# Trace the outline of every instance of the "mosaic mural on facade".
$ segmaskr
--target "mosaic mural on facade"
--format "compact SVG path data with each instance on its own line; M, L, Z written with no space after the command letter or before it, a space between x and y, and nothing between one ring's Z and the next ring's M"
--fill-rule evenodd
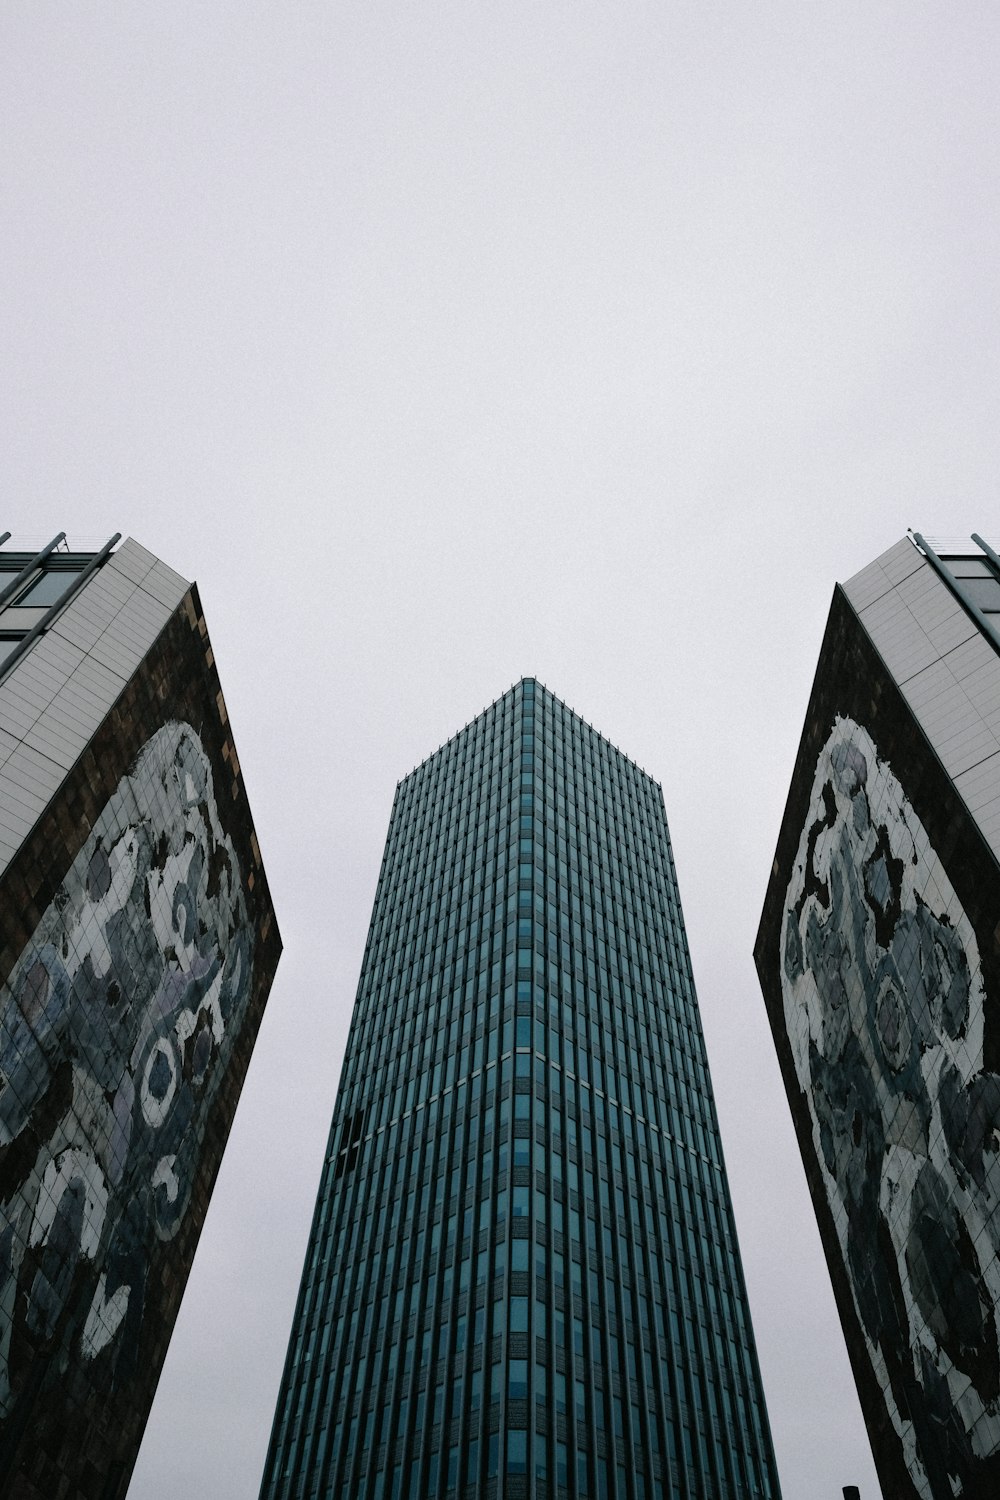
M1000 1076L984 1071L984 987L975 932L905 791L864 728L840 716L818 758L806 819L787 892L781 939L783 1004L795 1070L811 1116L813 1141L867 1353L917 1493L924 1498L978 1496L1000 1457Z
M175 1237L187 1210L212 1102L223 1081L251 993L253 942L237 855L221 824L209 761L198 735L188 724L171 721L150 737L112 795L0 992L0 1418L11 1421L22 1397L28 1402L75 1365L105 1360L111 1386L125 1385L135 1361L147 1279L158 1246Z

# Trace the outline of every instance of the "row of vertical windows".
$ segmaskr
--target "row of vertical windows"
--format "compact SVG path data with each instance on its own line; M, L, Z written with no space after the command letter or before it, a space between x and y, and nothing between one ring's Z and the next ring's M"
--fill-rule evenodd
M435 895L432 882L417 883L417 870L421 877L426 877L427 853L417 840L417 846L409 842L409 853L415 872L411 878L412 886L409 896L413 901L417 894L427 896L427 885L432 885L432 905L424 920L424 930L440 912L450 912L451 920L447 935L451 942L457 942L456 930L456 913L463 909L458 898L466 896L465 913L471 913L471 922L479 921L489 914L478 908L475 898L476 891L472 888L472 904L468 900L470 880L466 879L466 888L460 893L444 886ZM616 908L613 904L613 891L607 892L607 933L601 932L601 917L603 913L604 890L601 884L591 891L585 890L585 896L581 901L579 888L558 892L570 906L572 916L588 921L588 927L596 926L602 941L615 931ZM640 938L646 939L645 948L651 947L652 920L654 913L649 905L649 876L658 872L646 870L641 894L636 899L628 891L624 898L631 913L631 955L635 960ZM390 903L385 903L384 909L376 911L372 926L373 942L378 942L383 933L396 932L401 912ZM410 939L414 939L416 922L411 908L405 913L411 925ZM537 855L541 863L540 873L544 875L544 853L532 847L532 855ZM496 905L493 919L502 918L502 898ZM670 960L678 964L678 953L662 955L669 966ZM513 886L513 869L504 866L500 877L507 873ZM555 882L549 879L550 895L555 894ZM396 944L396 959L399 964L399 945ZM477 866L477 877L481 877L481 868ZM682 936L678 940L678 947L682 949ZM576 860L572 852L570 858Z
M685 1296L677 1296L678 1306L686 1305L692 1309L692 1314L696 1313L696 1301L700 1303L700 1285L699 1281L693 1281ZM564 1273L561 1266L562 1256L558 1252L552 1263L553 1284L557 1289ZM460 1267L455 1273L455 1281L460 1288L464 1278L466 1290L468 1288L472 1273L471 1268L463 1274ZM404 1149L401 1143L395 1146L395 1152L391 1151L387 1154L391 1163L394 1158L397 1164L405 1159ZM483 1260L483 1254L481 1251L478 1257L479 1266L476 1273L475 1284L480 1285L482 1280ZM536 1203L534 1216L536 1225L540 1223L544 1224L547 1216L544 1207L540 1214ZM414 1222L414 1206L412 1202L402 1216L404 1222ZM516 1329L519 1318L523 1316L519 1309L519 1304L513 1303L511 1315ZM403 1305L404 1298L401 1290L397 1295L396 1314L406 1311ZM653 1303L657 1311L656 1321L658 1326L662 1328L663 1324L663 1313L658 1303ZM648 1308L645 1314L638 1317L641 1326L647 1328L649 1323ZM521 1243L516 1240L512 1242L511 1254L523 1255L524 1251L515 1251L513 1247ZM629 1326L630 1319L621 1315L620 1320L623 1326ZM522 1211L521 1217L527 1217L528 1211L528 1203L526 1202ZM492 1125L488 1115L485 1120L485 1127L488 1131ZM362 1240L361 1249L362 1261L365 1257L365 1251L364 1240ZM522 1096L517 1096L516 1102L529 1102ZM561 1340L565 1338L565 1333L560 1336L557 1328L555 1336ZM674 1365L678 1367L681 1362L674 1358ZM574 1259L570 1260L570 1269L576 1263ZM610 1244L606 1247L606 1253L610 1254ZM656 1262L651 1265L650 1270L654 1270L654 1265L662 1263ZM731 1319L733 1308L729 1308L729 1315ZM592 1238L592 1233L588 1233L588 1241ZM511 1276L515 1274L512 1265ZM501 1218L506 1219L506 1211ZM480 1320L483 1315L480 1310ZM575 1279L575 1272L571 1278ZM745 1493L752 1493L748 1489ZM719 1315L722 1309L718 1309ZM627 1156L622 1159L628 1160ZM464 1343L464 1335L462 1341Z
M521 755L549 750L570 785L576 771L581 777L581 792L591 797L600 813L606 809L629 816L640 823L651 838L657 838L662 828L660 789L656 783L545 690L536 691L525 682L520 696L515 688L399 784L406 800L421 813L436 812L444 799L453 800L467 782L502 757L508 761L516 742Z
M510 1479L539 1493L659 1500L733 1500L776 1493L659 787L543 691L523 683L399 785L383 865L265 1482L267 1497L489 1495Z

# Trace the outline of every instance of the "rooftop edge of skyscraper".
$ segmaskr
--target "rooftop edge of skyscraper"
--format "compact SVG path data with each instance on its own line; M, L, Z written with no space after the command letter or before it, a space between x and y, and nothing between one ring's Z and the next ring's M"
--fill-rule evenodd
M424 757L408 772L397 781L397 789L444 749L450 746L485 714L502 702L509 695L528 684L537 687L557 704L581 723L593 734L642 775L662 794L662 784L636 760L625 752L608 737L596 728L570 705L560 698L537 677L525 675L515 681L502 693L485 706L458 730L439 745L436 750Z

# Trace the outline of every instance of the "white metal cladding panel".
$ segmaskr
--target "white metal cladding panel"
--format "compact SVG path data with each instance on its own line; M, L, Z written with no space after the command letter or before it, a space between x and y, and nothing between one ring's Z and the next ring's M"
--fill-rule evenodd
M159 560L132 538L128 538L110 558L107 566L123 574L134 583L140 582Z
M983 761L996 755L1000 747L997 737L983 725L981 720L954 729L938 742L936 748L950 775L955 778Z
M900 597L899 590L895 588L859 613L862 622L896 681L902 683L933 663L940 655L918 620Z
M6 730L0 729L0 767L6 761L20 742L15 736L10 734Z
M918 721L996 856L1000 859L1000 657L934 569L909 542L904 540L844 586L846 593ZM880 592L878 574L892 582L889 591Z
M33 745L56 766L68 771L86 745L100 720L89 731L85 729L70 730L54 721L50 708L35 721L27 741ZM2 788L2 772L0 772L0 788ZM61 780L61 776L55 782L56 787Z
M893 584L897 585L914 572L926 566L924 557L909 539L904 537L895 544L885 553L879 559L881 565Z
M991 663L991 670L981 669L963 680L963 685L969 693L984 721L1000 741L1000 678Z
M957 785L965 802L981 821L986 817L995 818L1000 817L1000 753L981 761L957 778Z
M102 568L75 597L51 627L52 632L87 651L91 650L96 642L112 623L120 611L128 607L140 586L125 580L122 575L114 575L112 579L105 579Z
M855 610L859 611L887 594L894 586L877 559L849 580L843 586Z
M924 558L908 539L904 538L846 582L843 587L855 610L860 611L887 593L908 576L924 566Z
M142 590L161 602L169 605L171 612L187 591L189 584L177 573L162 562L157 560L142 580Z
M976 678L985 687L982 677L983 673L989 674L992 664L996 658L996 652L987 639L978 630L975 634L949 654L949 664L956 679L963 682L970 678ZM979 692L979 685L973 690Z
M190 585L130 538L102 567L0 684L0 873L4 869L99 726Z
M898 594L922 627L939 655L944 655L979 632L979 628L940 577L927 565L922 572L908 577L898 586Z

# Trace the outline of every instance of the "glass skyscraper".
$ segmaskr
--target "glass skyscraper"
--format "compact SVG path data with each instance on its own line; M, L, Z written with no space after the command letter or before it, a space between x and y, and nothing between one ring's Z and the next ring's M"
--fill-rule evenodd
M779 1491L733 1223L660 786L539 684L524 679L398 784L263 1483L266 1500L412 1500L449 1495L607 1497L611 1500L777 1500Z

